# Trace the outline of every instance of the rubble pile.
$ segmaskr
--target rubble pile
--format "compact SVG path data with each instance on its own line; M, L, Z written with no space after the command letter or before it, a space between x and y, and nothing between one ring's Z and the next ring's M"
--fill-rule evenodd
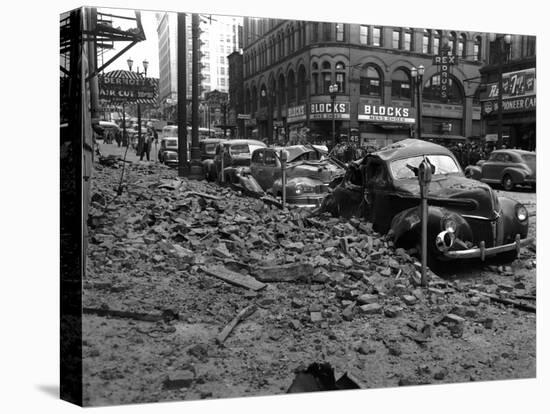
M232 189L205 182L179 179L173 170L151 163L127 164L122 195L117 194L121 172L117 164L96 165L88 223L89 234L87 271L84 283L85 355L94 355L85 365L90 397L105 387L105 375L124 385L123 403L166 399L226 397L283 393L298 366L328 359L337 370L349 372L369 387L498 378L501 357L487 361L487 348L480 354L473 343L506 330L510 320L501 318L509 306L536 295L510 267L497 268L499 276L511 278L511 283L443 280L430 272L429 287L420 288L420 264L404 249L395 249L386 237L374 232L370 223L357 219L348 220L312 215L308 211L293 207L281 209L261 200L247 197ZM119 352L111 350L106 361L97 350L111 341L116 341ZM480 375L479 366L492 366L486 376ZM135 347L149 347L148 353L138 352ZM105 394L101 403L117 397ZM521 352L534 351L534 342ZM507 317L529 309L519 308ZM96 336L104 332L110 340ZM496 298L512 301L495 303ZM528 331L532 319L522 329ZM116 332L109 331L108 320Z

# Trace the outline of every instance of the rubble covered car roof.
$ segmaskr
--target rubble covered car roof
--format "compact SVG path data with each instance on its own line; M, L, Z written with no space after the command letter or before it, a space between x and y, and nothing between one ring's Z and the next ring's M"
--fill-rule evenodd
M375 156L385 161L390 161L398 159L413 157L432 154L437 154L448 155L454 159L455 158L451 151L440 145L427 141L416 139L406 139L387 146L378 151L371 154L371 156Z

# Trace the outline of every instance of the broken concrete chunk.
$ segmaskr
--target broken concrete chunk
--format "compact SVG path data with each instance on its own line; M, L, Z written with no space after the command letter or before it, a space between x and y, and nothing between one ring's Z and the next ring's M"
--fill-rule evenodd
M314 322L314 323L323 321L323 317L321 312L310 312L310 317L312 322Z
M264 282L307 282L313 277L314 269L312 265L308 263L290 263L290 264L279 266L274 266L260 267L253 271L253 273L257 280Z
M369 315L370 314L376 314L381 312L382 307L380 304L376 303L370 303L372 304L368 304L360 306L361 311L365 314Z
M378 295L368 294L362 294L364 295L360 295L357 299L357 302L361 305L376 303L378 302Z
M189 370L178 370L180 371L175 371L169 374L168 375L164 382L164 389L170 389L189 388L192 384L195 378L195 374Z
M406 305L411 306L417 303L418 301L417 297L410 295L406 295L402 296L402 298L403 301Z

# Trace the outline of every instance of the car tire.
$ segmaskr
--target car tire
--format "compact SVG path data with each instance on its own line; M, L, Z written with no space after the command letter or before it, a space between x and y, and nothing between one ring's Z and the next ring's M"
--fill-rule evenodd
M506 174L502 179L501 183L504 190L508 191L512 191L514 189L515 185L513 181L511 176L508 174Z

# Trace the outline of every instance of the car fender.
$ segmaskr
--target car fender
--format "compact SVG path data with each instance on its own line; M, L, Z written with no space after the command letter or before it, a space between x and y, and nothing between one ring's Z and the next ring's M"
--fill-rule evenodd
M465 168L464 172L467 178L468 177L477 180L481 180L482 175L481 166L471 165Z
M528 173L524 170L519 168L513 167L508 167L504 169L503 168L501 175L501 180L507 175L511 176L514 183L519 184L517 183L521 183L524 181L525 177Z
M503 238L502 243L510 243L514 241L516 234L519 234L522 239L527 237L528 233L528 228L529 218L521 223L517 217L516 212L519 207L524 206L522 203L507 197L499 196L499 202L501 210Z
M392 220L389 233L396 246L403 247L413 247L421 233L421 216L420 207L414 207L398 213ZM442 207L428 206L428 244L430 244L440 232L444 230L442 223L447 218L454 220L457 226L456 232L456 236L463 241L472 241L472 232L468 223L460 215Z

